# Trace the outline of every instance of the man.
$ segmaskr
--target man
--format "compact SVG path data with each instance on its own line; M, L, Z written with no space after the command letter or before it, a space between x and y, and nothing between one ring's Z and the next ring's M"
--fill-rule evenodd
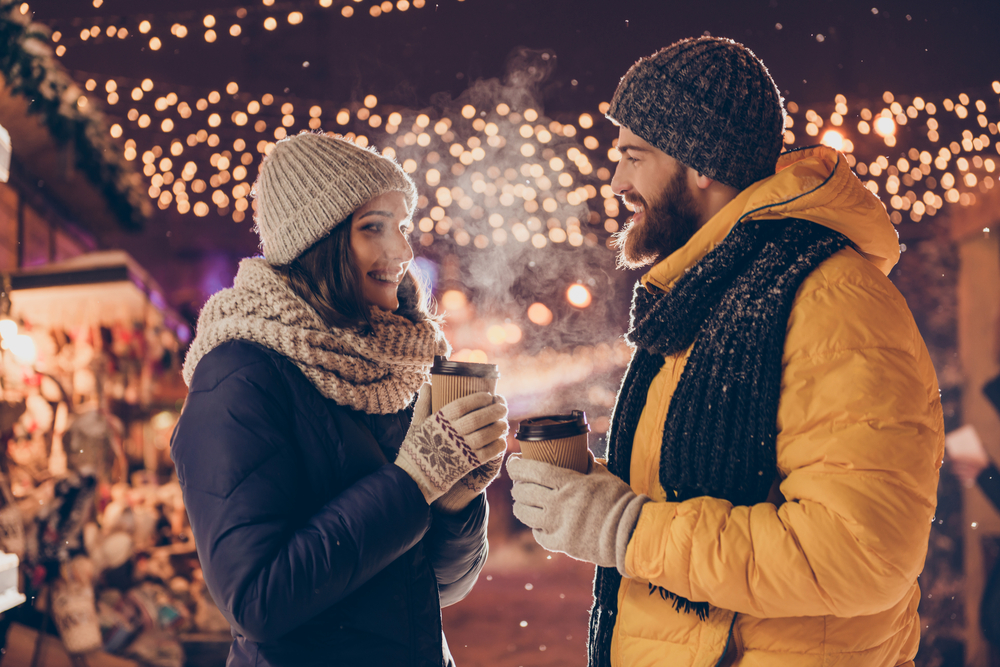
M912 665L919 639L917 576L923 567L943 450L943 422L935 373L910 311L886 276L899 257L898 239L883 205L853 175L843 155L822 146L780 154L784 121L781 97L763 64L746 48L729 40L706 37L680 41L635 64L620 82L607 116L620 126L620 161L611 185L635 213L617 240L621 266L651 266L635 290L628 341L636 347L611 419L607 468L596 460L587 475L512 456L509 462L516 516L532 528L540 545L598 565L589 641L590 666Z

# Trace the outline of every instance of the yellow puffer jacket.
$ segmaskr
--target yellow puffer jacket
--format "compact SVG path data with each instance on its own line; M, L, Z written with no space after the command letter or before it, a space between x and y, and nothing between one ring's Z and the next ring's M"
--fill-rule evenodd
M936 376L924 344L903 298L886 277L899 255L898 237L881 203L854 177L844 158L831 149L813 148L782 155L776 175L750 186L700 229L688 244L654 267L642 280L648 289L668 290L680 275L722 240L738 220L792 217L813 221L846 234L858 249L845 248L821 264L803 283L796 296L787 328L776 448L779 477L769 502L747 507L708 497L669 503L657 477L665 416L689 352L670 358L653 382L636 431L630 470L632 489L655 500L645 505L628 548L612 645L612 664L620 667L668 666L887 666L912 664L919 638L917 576L923 568L943 451L943 422ZM707 622L676 610L648 587L648 582L711 607Z

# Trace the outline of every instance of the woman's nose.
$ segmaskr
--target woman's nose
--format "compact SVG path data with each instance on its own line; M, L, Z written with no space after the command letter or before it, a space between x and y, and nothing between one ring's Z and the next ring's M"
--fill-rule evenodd
M414 253L406 235L403 230L398 228L394 236L389 248L387 249L391 259L398 260L404 263L410 262L414 257Z

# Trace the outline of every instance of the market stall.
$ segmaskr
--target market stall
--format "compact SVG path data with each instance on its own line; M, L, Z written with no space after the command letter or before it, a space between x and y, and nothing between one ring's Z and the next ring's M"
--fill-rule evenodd
M186 392L179 376L181 343L190 335L187 325L165 305L160 288L125 252L108 250L6 275L0 303L0 432L6 443L1 488L6 502L0 513L0 550L20 556L23 589L30 603L8 613L8 621L35 628L39 633L8 632L8 644L16 637L35 637L33 654L43 651L45 629L55 627L68 654L96 656L95 650L119 655L141 664L181 667L185 662L184 642L194 633L213 641L229 627L205 591L181 495L169 456L169 440Z

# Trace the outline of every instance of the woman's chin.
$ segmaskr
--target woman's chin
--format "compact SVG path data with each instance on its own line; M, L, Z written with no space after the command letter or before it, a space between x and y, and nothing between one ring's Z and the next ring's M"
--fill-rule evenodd
M399 308L399 302L397 292L399 284L372 284L376 282L370 277L366 282L363 292L367 302L372 305L386 311L393 312Z
M384 311L393 312L399 308L399 302L394 293L391 297L387 295L379 295L375 298L369 298L368 300L370 304Z

